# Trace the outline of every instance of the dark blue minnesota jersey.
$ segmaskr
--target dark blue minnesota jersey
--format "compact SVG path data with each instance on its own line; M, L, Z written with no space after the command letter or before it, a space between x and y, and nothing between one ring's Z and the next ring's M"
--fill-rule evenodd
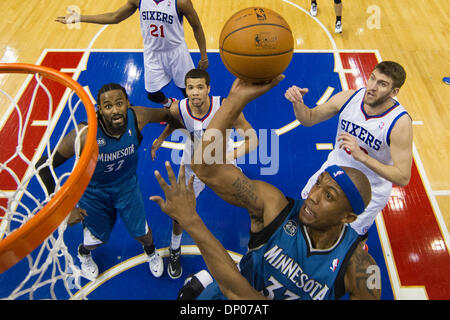
M136 117L134 111L130 108L127 112L128 117L127 128L124 134L118 139L110 136L105 131L102 121L98 119L97 141L99 149L98 159L94 173L88 186L103 186L117 184L123 181L127 180L136 175L138 160L138 150L141 139L141 134L138 130L137 126Z
M344 226L339 238L331 248L325 250L313 249L306 228L299 220L299 212L304 200L295 200L289 199L290 203L274 222L259 233L252 234L249 245L249 251L241 260L239 265L241 272L255 289L271 299L308 299L319 300L340 298L344 292L336 293L336 288L343 292L343 278L348 260L359 242L360 238L356 232L348 226ZM338 289L337 283L341 284Z

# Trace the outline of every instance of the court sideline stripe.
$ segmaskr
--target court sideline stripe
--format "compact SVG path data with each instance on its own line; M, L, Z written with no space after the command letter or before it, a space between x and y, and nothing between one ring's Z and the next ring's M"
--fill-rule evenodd
M104 283L118 275L138 265L143 263L148 262L145 252L141 254L136 256L128 259L112 267L101 274L100 274L96 280L90 282L83 287L71 297L71 300L77 300L86 298L87 296ZM181 255L201 255L200 251L196 245L181 245ZM227 251L235 263L238 263L242 257L242 255L232 251L228 250ZM162 259L169 256L169 247L165 247L165 248L157 249Z

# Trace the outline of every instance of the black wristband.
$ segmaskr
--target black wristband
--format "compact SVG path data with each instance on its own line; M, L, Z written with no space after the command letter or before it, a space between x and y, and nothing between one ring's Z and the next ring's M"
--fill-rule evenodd
M55 182L48 166L46 166L39 170L40 167L47 161L48 157L48 155L43 155L37 162L35 166L36 169L38 169L38 173L42 180L47 190L48 194L52 194L54 192L55 186ZM53 168L56 168L62 164L68 159L64 157L57 151L56 151L52 159L52 164Z

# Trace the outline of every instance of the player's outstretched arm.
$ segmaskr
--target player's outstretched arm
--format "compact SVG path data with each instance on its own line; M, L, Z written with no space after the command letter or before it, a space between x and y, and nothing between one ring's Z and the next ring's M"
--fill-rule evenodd
M137 119L138 127L140 131L149 123L155 123L166 122L170 124L175 128L179 127L178 121L173 117L169 109L164 107L158 108L142 107L138 106L134 106L130 108L132 108L135 112Z
M223 294L230 299L265 299L265 297L255 290L245 278L240 273L236 266L236 264L222 245L207 228L197 213L195 206L195 197L193 187L193 176L191 176L188 184L185 183L185 169L183 163L180 167L178 182L168 161L165 163L169 181L169 185L156 170L155 175L165 195L166 200L159 196L153 196L149 198L160 205L162 211L178 222L196 243L209 270L218 283Z
M161 134L153 143L151 149L151 154L152 160L156 160L156 152L160 147L165 140L177 129L181 129L183 128L181 116L178 109L178 100L172 102L171 106L169 109L170 115L172 119L168 121L163 122L168 122L167 125Z
M262 181L252 180L245 176L239 168L225 163L227 129L231 129L244 108L248 103L267 92L282 80L285 76L281 75L272 81L264 84L252 84L238 79L234 82L229 94L211 121L199 144L195 145L192 167L197 176L220 197L231 204L248 209L252 224L252 231L256 232L272 221L287 204L287 200L279 189Z
M313 108L310 108L304 104L303 97L309 90L306 88L300 88L294 85L287 89L285 93L285 98L292 103L294 112L297 120L304 126L311 126L329 119L338 113L343 104L350 98L354 91L350 90L340 92L333 96L328 101Z
M116 24L126 19L132 15L138 8L139 4L139 0L128 0L127 3L114 12L110 12L94 15L82 15L75 11L69 8L68 11L68 15L64 16L60 16L55 19L55 21L65 24L71 24L79 22L91 23L102 24Z
M251 152L257 148L258 144L258 138L256 132L249 122L246 119L243 113L241 113L234 125L235 130L240 136L244 138L243 142L238 147L227 153L226 158L228 164L235 159L239 158Z
M78 135L80 135L80 152L83 150L85 143L87 132L87 126L84 124L78 124L77 128L68 133L60 142L57 149L50 152L53 156L51 158L51 165L54 169L61 165L70 158L75 155L75 142ZM47 190L48 194L52 194L55 189L55 182L52 174L49 167L45 165L50 155L43 155L36 163L35 168L39 171L39 175L44 185ZM84 130L80 133L78 132Z

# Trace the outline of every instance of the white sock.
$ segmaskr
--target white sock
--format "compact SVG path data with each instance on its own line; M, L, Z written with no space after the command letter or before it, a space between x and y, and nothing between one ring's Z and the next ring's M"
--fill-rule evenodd
M175 235L172 231L171 242L171 249L176 250L180 247L182 235L182 233L179 235Z
M209 273L205 270L201 270L201 271L195 274L195 275L201 283L203 286L205 288L214 281L213 280L213 279Z
M172 103L172 99L168 98L168 102L162 105L166 108L169 108L170 107Z

